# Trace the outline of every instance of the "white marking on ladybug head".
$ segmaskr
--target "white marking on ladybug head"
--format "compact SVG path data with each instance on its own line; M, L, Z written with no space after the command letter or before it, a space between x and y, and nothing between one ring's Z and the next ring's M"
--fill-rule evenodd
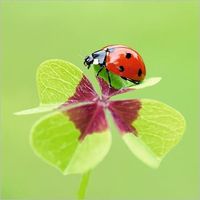
M99 64L99 60L98 59L94 59L93 64L98 65Z

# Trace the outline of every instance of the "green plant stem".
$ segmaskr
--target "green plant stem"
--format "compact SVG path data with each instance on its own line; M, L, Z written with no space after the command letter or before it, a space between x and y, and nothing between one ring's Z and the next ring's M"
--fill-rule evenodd
M84 200L85 198L86 191L88 184L90 173L92 171L90 171L86 172L86 173L82 175L82 177L79 189L77 194L78 196L78 200Z

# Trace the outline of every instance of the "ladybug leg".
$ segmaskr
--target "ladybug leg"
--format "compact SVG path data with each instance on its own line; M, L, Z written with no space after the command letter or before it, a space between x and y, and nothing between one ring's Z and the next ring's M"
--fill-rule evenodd
M131 79L126 79L132 83L134 83L136 85L140 84L140 81L136 81Z
M122 79L127 80L137 85L138 84L140 84L140 81L138 81L126 78L127 77L121 77Z
M129 79L129 81L137 85L140 84L140 81L133 80Z
M122 79L127 80L129 80L125 77L123 77L121 76Z
M110 74L108 69L106 69L107 75L108 75L108 79L110 87L112 87L111 82Z
M87 68L88 69L92 66L90 65L88 65Z
M97 78L102 70L103 70L104 66L100 66L100 68L96 75Z

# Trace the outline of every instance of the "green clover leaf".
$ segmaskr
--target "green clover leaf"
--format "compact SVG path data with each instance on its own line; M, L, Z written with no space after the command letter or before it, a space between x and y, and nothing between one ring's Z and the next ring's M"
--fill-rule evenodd
M96 166L105 156L109 150L111 143L111 138L109 130L107 129L103 132L99 133L97 132L87 136L83 141L79 142L80 132L66 114L59 112L54 113L44 117L33 126L31 137L31 143L34 150L37 155L47 162L60 170L64 174L84 173L90 170Z
M74 94L77 86L80 82L83 77L83 74L81 70L72 64L68 62L61 60L50 60L43 62L39 67L37 73L37 80L38 92L41 104L54 104L63 103L70 97Z
M145 99L141 99L141 108L139 111L137 119L131 123L137 132L137 134L135 135L131 133L125 134L122 137L124 141L132 152L140 159L145 163L151 167L155 168L159 167L160 162L164 157L180 140L184 132L185 128L185 120L181 114L171 107L161 102L153 100Z

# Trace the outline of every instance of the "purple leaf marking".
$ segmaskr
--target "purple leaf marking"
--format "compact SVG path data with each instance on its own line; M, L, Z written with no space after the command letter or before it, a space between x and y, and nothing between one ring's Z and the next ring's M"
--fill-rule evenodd
M102 105L97 102L97 103L90 104L77 107L64 112L64 113L68 115L71 121L73 121L77 129L79 129L81 133L79 139L82 140L89 134L91 134L95 132L98 133L102 132L108 128L108 127L104 111L104 109L103 105Z
M92 85L86 77L85 74L77 87L74 95L68 99L68 101L64 103L64 106L66 106L70 104L86 102L93 102L97 100L99 98L98 95L94 89Z
M138 111L140 110L141 106L141 104L139 100L136 99L132 100L110 101L108 108L109 109L116 124L118 128L121 132L122 134L130 132L136 135L137 135L136 129L132 126L133 121L137 119L138 115Z
M131 90L134 90L129 88L117 89L113 88L109 86L107 82L103 79L99 77L97 78L101 89L102 94L102 98L105 99L109 99L109 98L118 94L126 93L127 92Z
M83 140L88 134L96 133L100 133L106 130L108 126L105 115L104 109L107 108L109 109L112 115L117 126L122 133L132 132L132 133L136 134L136 129L132 126L132 122L137 118L139 109L141 108L141 104L139 100L110 101L109 98L117 94L128 92L133 89L126 88L118 90L114 88L109 87L106 81L105 82L102 78L98 78L102 93L102 98L98 97L98 96L92 85L84 75L76 89L75 94L71 97L69 99L66 103L61 106L65 106L77 103L88 102L88 104L84 105L80 105L62 112L69 116L70 120L74 122L76 128L80 130L79 140Z

